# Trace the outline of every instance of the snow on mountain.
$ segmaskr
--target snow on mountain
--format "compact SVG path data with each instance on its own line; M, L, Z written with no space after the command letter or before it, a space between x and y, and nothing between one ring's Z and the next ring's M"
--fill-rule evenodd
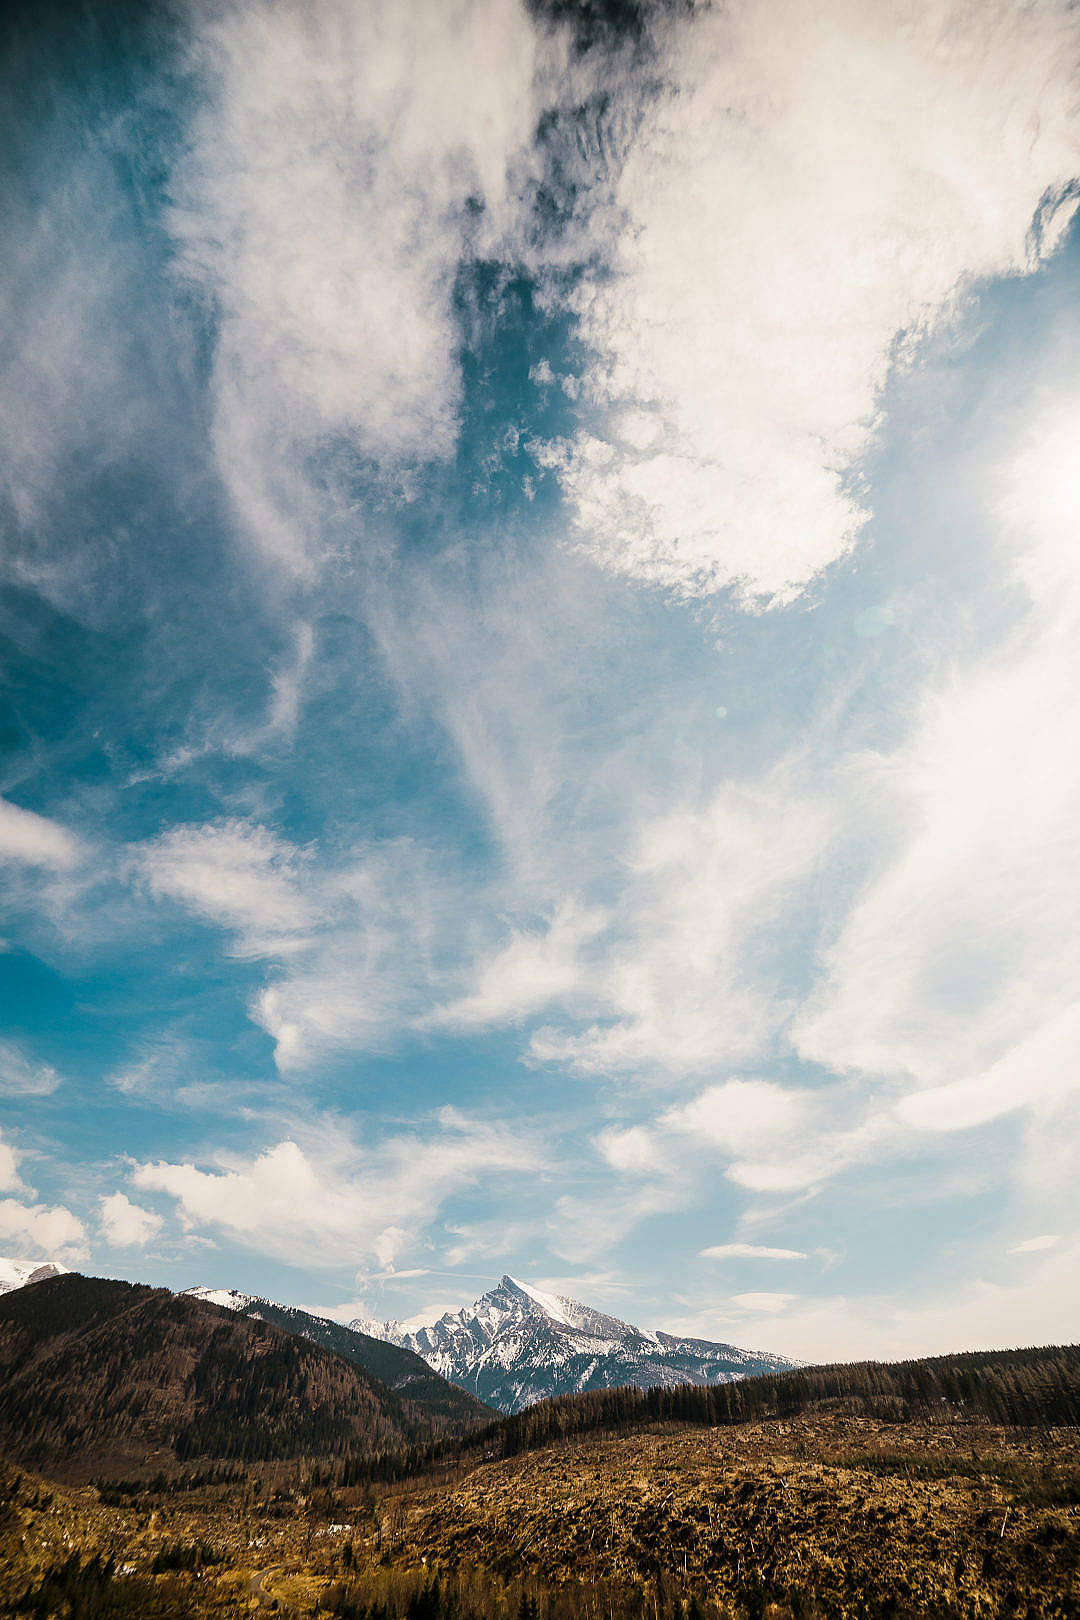
M57 1261L24 1261L7 1258L0 1258L0 1295L47 1278L67 1274L70 1268Z
M747 1351L728 1345L644 1330L564 1296L552 1294L504 1274L499 1284L471 1305L445 1314L434 1323L409 1329L400 1323L358 1319L351 1324L357 1330L417 1352L437 1372L502 1411L509 1412L553 1395L631 1384L643 1387L715 1383L788 1368L795 1363L767 1352Z
M257 1314L250 1311L249 1307L261 1303L260 1297L244 1293L234 1289L214 1289L204 1286L195 1286L182 1291L185 1295L194 1298L245 1314Z

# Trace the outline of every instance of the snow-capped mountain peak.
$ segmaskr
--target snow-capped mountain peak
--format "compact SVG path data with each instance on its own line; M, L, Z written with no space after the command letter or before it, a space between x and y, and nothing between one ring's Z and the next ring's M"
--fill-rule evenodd
M67 1274L70 1268L57 1261L26 1261L0 1257L0 1295L52 1277Z
M255 1296L233 1289L214 1289L204 1285L198 1285L183 1290L184 1295L242 1313L247 1312L249 1307L263 1302L260 1296Z
M507 1412L551 1395L628 1384L644 1387L725 1381L755 1372L779 1370L792 1364L779 1356L644 1330L570 1298L504 1274L499 1283L471 1305L444 1313L437 1321L413 1326L357 1318L351 1327L417 1352L441 1375Z

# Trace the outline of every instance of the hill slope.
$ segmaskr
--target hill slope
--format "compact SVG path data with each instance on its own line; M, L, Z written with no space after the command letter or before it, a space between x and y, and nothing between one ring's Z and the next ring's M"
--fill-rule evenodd
M894 1363L859 1362L802 1368L709 1386L641 1389L632 1386L559 1397L532 1406L437 1449L443 1455L453 1451L510 1456L580 1435L631 1433L656 1422L717 1427L835 1412L898 1424L913 1421L926 1425L978 1422L1014 1426L1080 1426L1080 1344L1000 1351L975 1352Z
M413 1350L366 1334L350 1326L263 1298L234 1290L222 1291L198 1287L184 1291L190 1297L210 1302L256 1320L266 1321L294 1335L318 1343L349 1360L447 1426L461 1430L491 1420L494 1410L440 1375Z
M0 1442L13 1459L68 1479L173 1469L194 1461L345 1457L406 1448L433 1438L448 1427L335 1352L262 1322L158 1289L70 1274L17 1290L0 1299Z
M358 1318L351 1327L414 1351L447 1380L464 1387L489 1404L508 1414L552 1396L631 1385L641 1388L713 1384L786 1369L793 1363L774 1354L641 1329L569 1298L551 1294L506 1276L479 1300L426 1326L410 1330L395 1322L377 1323Z

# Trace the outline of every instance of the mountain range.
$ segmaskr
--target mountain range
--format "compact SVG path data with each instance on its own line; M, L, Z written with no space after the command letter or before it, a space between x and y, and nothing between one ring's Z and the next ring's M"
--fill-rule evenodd
M628 1386L643 1388L714 1384L795 1367L798 1363L773 1353L640 1328L575 1300L504 1275L496 1286L469 1305L422 1325L357 1317L347 1324L239 1290L196 1286L183 1296L270 1324L341 1355L427 1414L428 1421L458 1432L491 1416L491 1408L508 1415L548 1397ZM0 1294L67 1272L55 1262L34 1263L0 1260Z
M562 1295L552 1294L504 1274L497 1286L460 1311L446 1313L430 1325L412 1326L357 1317L350 1325L354 1330L415 1352L436 1372L504 1413L512 1413L547 1397L631 1385L641 1388L710 1384L793 1368L795 1362L772 1353L642 1329Z
M437 1372L412 1348L390 1342L383 1337L369 1335L355 1324L350 1326L257 1296L234 1290L217 1290L200 1285L185 1291L185 1296L224 1308L257 1321L267 1322L295 1336L323 1346L362 1368L398 1395L423 1408L433 1419L445 1419L448 1427L459 1428L492 1418L491 1408Z
M285 1461L303 1458L331 1461L396 1453L462 1433L495 1415L463 1392L447 1385L407 1351L370 1340L374 1356L390 1374L406 1369L417 1377L402 1390L393 1389L362 1365L362 1335L351 1333L350 1356L295 1330L199 1299L137 1284L65 1273L10 1290L0 1301L0 1453L53 1477L81 1483L91 1478L143 1477L211 1464Z

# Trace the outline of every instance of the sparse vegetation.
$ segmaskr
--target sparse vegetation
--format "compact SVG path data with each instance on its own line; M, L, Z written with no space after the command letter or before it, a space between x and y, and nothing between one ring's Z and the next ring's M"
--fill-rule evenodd
M603 1391L549 1401L447 1443L428 1419L329 1348L153 1290L61 1279L35 1285L0 1308L0 1422L9 1440L50 1478L0 1470L0 1613L24 1620L161 1620L267 1611L350 1620L1005 1620L1075 1620L1080 1614L1080 1348L1064 1348L808 1369L703 1388Z
M214 1616L258 1612L371 1620L804 1620L1073 1620L1080 1612L1080 1436L1074 1428L1010 1429L968 1421L928 1424L832 1413L719 1427L674 1426L587 1437L391 1484L341 1487L311 1463L252 1467L241 1477L150 1480L122 1492L55 1487L11 1470L0 1477L0 1612L17 1616Z

